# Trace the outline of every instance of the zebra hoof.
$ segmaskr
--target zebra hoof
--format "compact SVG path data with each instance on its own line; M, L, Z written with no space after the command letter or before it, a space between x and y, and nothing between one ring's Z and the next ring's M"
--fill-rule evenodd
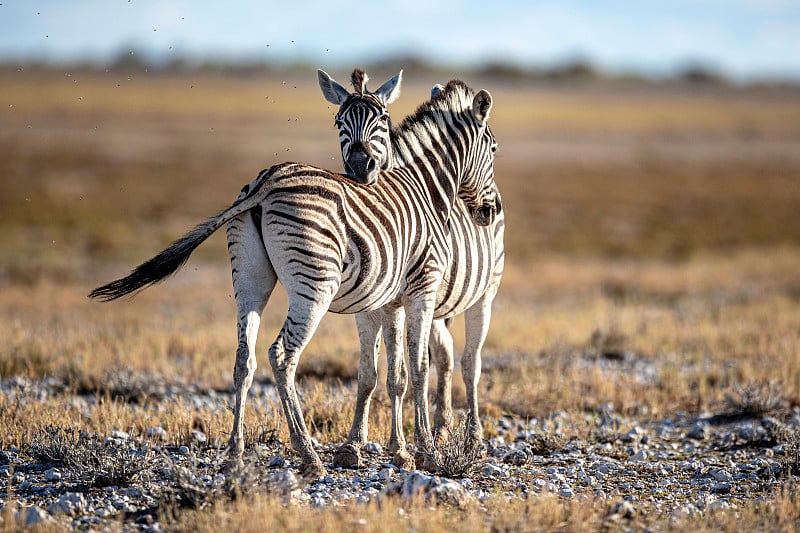
M360 453L357 447L350 443L345 443L336 450L333 457L333 465L335 468L356 469L360 468L362 466Z
M319 458L302 463L300 467L300 473L303 478L307 480L314 481L319 478L324 477L327 473L325 468Z
M392 460L392 464L397 467L403 469L410 471L415 469L415 461L413 457L405 450L398 450L394 455Z

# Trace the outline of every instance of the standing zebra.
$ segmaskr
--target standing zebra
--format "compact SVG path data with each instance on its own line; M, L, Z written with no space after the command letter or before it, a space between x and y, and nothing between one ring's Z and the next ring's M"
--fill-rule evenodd
M457 200L449 220L451 256L436 298L436 316L449 318L434 320L429 341L430 360L436 365L438 378L433 431L439 435L452 421L451 387L453 366L453 341L447 326L454 315L465 313L466 340L462 363L462 374L467 394L467 422L469 445L478 445L482 438L482 429L478 413L477 390L481 366L481 350L487 333L491 315L491 306L502 276L504 264L504 214L499 207L493 224L487 227L479 227L474 224L464 203ZM339 107L335 120L347 173L355 182L366 183L374 181L375 168L387 169L402 163L402 158L394 156L402 151L402 129L392 130L387 105L397 98L402 72L372 93L365 87L369 77L357 68L350 77L355 93L350 93L322 70L318 71L320 87L326 99ZM359 463L359 450L367 440L369 403L377 384L378 337L381 329L380 317L373 313L356 314L361 347L358 394L353 423L347 441L334 455L334 465L346 467ZM398 355L389 352L387 385L393 408L392 427L389 448L399 466L408 466L399 410L405 390L402 353ZM438 85L432 89L432 98L443 89Z
M407 338L415 403L415 442L421 447L429 447L431 439L427 405L427 343L434 312L436 294L448 264L447 222L457 198L462 198L475 222L485 226L494 220L497 200L493 180L493 160L496 143L487 123L492 105L491 95L485 89L475 93L461 81L454 80L406 121L401 136L403 146L414 147L413 153L407 149L394 169L383 172L373 186L360 185L340 175L298 163L282 163L263 171L246 187L230 207L202 223L160 253L137 267L127 276L92 290L90 297L111 301L155 283L178 271L196 247L227 222L228 244L238 316L238 345L234 375L235 394L234 421L229 447L233 459L240 463L243 451L243 408L256 366L255 345L261 314L278 279L288 294L289 308L284 324L268 354L289 428L292 444L302 460L301 472L308 477L323 475L326 471L314 449L304 421L294 381L298 360L325 312L358 313L384 308L394 310L396 338L401 339L403 311L409 315Z

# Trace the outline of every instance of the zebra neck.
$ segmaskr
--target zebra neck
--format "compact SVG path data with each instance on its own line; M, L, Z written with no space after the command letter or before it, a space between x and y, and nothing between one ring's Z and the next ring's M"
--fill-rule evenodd
M428 196L429 205L433 206L438 219L446 223L456 200L460 177L464 172L459 170L457 162L465 160L464 156L457 154L456 148L464 145L455 139L442 140L441 132L430 133L429 129L417 126L412 129L394 130L390 133L392 149L393 169L403 168L410 171L409 174L421 182L421 189Z

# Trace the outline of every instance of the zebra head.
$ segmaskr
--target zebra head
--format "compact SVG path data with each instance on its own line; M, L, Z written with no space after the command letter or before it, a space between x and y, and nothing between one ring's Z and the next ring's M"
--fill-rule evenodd
M493 102L490 92L481 89L472 98L467 111L460 121L465 120L461 127L466 134L463 139L469 146L465 155L462 177L458 193L459 198L464 202L474 222L481 226L487 226L493 223L496 216L502 209L499 192L494 179L494 158L498 145L488 123ZM432 100L439 98L446 98L455 91L450 88L463 82L452 81L445 88L437 84L431 89ZM471 97L471 90L466 95Z
M390 139L391 123L387 106L399 97L402 75L402 71L385 83L374 92L370 92L366 86L368 78L365 72L356 68L351 76L354 92L351 93L322 70L318 70L318 77L321 90L327 101L340 107L335 117L335 125L339 130L339 137L346 174L356 182L370 185L375 183L379 171L391 168L393 159Z

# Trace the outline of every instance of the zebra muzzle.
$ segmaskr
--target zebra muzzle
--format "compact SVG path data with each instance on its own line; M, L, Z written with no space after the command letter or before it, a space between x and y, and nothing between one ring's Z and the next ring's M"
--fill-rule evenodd
M345 169L349 177L353 180L359 183L370 185L376 182L379 171L377 161L363 151L352 151L345 163Z

